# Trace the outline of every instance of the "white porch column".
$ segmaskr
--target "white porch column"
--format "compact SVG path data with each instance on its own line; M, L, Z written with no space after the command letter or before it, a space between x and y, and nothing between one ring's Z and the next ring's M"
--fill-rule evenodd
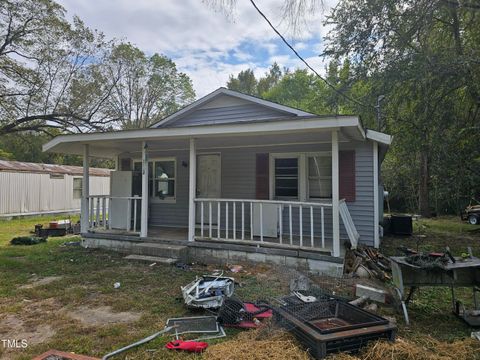
M89 145L84 143L83 148L83 170L82 187L81 210L81 233L86 233L89 228L89 204L88 200L89 192Z
M338 134L338 130L333 130L331 135L332 145L331 151L332 153L332 223L333 245L333 256L340 257L340 233L339 210L339 155Z
M148 163L148 156L147 149L148 147L145 141L142 144L142 189L141 212L141 219L140 237L147 237L148 233L148 205L149 191L148 187L149 177L148 170L149 172Z
M195 213L195 203L194 199L196 198L196 150L195 139L191 137L190 142L189 167L189 215L188 222L189 220L188 235L188 241L194 241L195 233L195 224L196 220Z

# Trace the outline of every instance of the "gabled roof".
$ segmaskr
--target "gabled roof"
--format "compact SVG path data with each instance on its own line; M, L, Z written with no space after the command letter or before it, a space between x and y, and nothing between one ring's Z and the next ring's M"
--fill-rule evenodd
M298 117L311 117L317 115L286 106L228 89L222 87L203 97L173 114L152 125L151 128L194 125L200 125L224 123L228 122L231 123L240 122L248 120L262 120ZM230 100L230 105L221 107L213 105L222 98Z
M56 174L79 175L83 175L83 168L80 166L75 166L52 164L34 163L28 162L12 161L0 160L0 172L16 172L33 173ZM112 170L104 168L92 168L88 169L91 176L99 176L106 177L110 176L110 173Z

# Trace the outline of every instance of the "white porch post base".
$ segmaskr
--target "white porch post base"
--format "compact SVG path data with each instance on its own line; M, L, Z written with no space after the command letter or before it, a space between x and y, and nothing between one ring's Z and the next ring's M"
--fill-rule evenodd
M148 159L147 146L146 142L142 142L142 190L141 213L141 220L140 237L147 237L148 233L148 198L149 194L148 187L148 181L149 177L148 170Z
M89 228L89 204L88 200L89 192L89 145L85 143L83 150L83 170L82 187L81 210L81 233L86 233Z
M196 150L195 139L191 137L190 142L189 167L189 215L188 219L189 223L188 230L188 241L194 241L195 235L195 202L194 200L196 196Z
M340 235L339 212L339 155L338 134L338 130L333 130L331 135L332 139L332 150L331 148L332 156L332 216L333 250L333 256L340 257Z

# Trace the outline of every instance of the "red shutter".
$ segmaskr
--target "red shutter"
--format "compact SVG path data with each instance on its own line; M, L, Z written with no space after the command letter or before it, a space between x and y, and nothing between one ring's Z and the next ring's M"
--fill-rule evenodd
M269 153L261 153L256 155L256 199L265 200L269 199Z
M351 150L347 151L339 151L339 191L340 199L344 199L348 202L354 202L356 197L355 159L355 151Z

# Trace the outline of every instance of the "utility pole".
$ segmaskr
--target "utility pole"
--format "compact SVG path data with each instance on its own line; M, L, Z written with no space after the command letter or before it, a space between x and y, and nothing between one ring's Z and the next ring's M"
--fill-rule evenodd
M375 107L376 108L377 116L377 129L378 131L382 131L382 126L383 124L381 122L381 102L385 99L385 95L379 95L377 98L377 103Z

